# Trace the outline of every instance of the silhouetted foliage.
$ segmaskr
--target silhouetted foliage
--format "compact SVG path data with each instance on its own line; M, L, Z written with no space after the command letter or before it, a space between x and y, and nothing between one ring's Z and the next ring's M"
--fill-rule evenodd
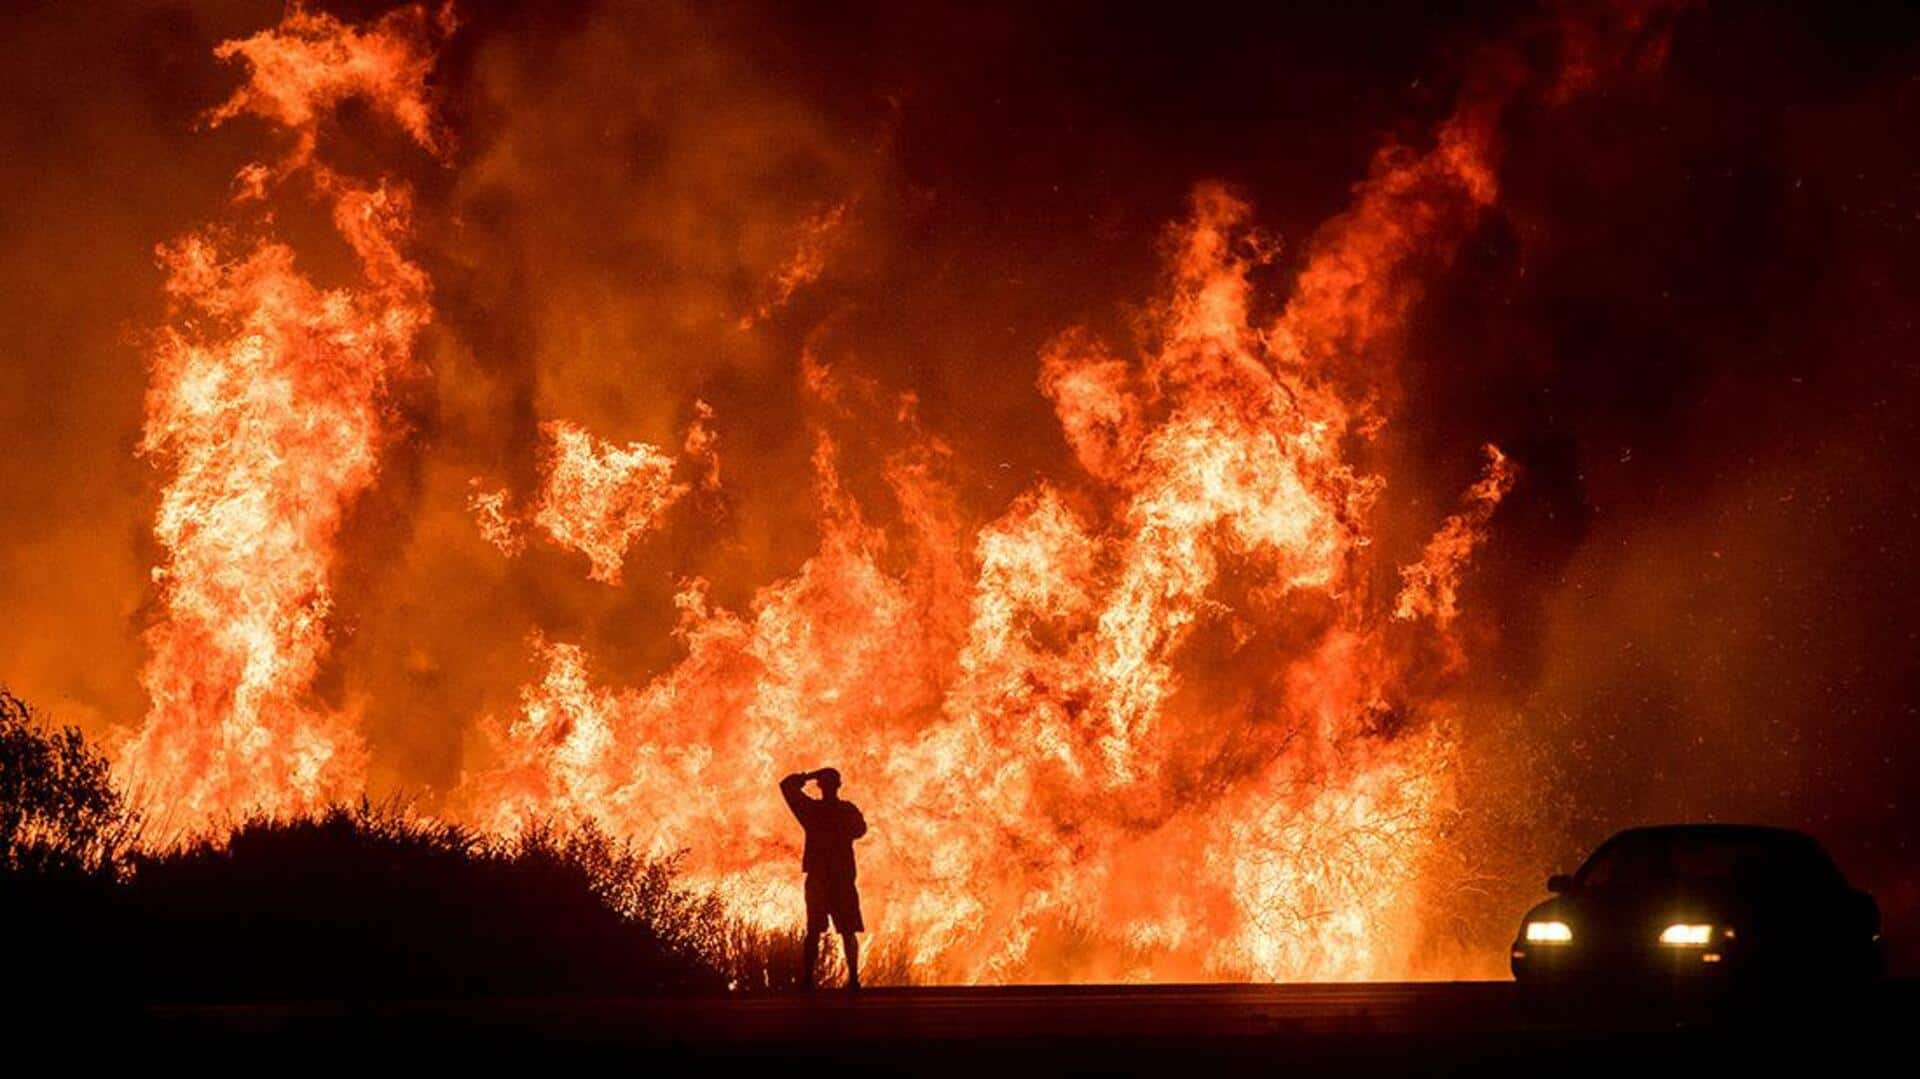
M74 727L54 728L45 725L21 699L0 688L0 953L6 974L3 995L51 1002L80 993L96 996L114 986L110 973L116 962L118 881L139 825L112 784L108 763Z
M672 885L673 865L650 861L592 829L537 829L510 841L493 841L460 826L431 822L364 803L294 820L253 819L226 836L138 862L128 889L139 917L138 948L150 977L149 997L164 999L267 999L643 993L723 988L688 934L699 924L700 902Z
M88 743L77 727L51 728L39 722L28 705L10 692L0 688L0 869L10 878L76 877L115 872L133 837L138 822L112 784L108 761Z

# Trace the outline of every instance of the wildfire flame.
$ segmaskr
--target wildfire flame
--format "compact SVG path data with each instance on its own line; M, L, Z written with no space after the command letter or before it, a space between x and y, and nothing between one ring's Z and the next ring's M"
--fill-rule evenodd
M684 661L637 691L597 688L582 647L538 641L547 675L523 692L523 714L497 735L503 764L471 778L464 797L493 827L512 828L557 811L689 852L692 871L774 925L795 910L791 826L764 797L765 778L811 760L836 760L884 823L865 863L889 925L913 943L914 963L964 979L1011 979L1080 925L1113 926L1083 977L1362 977L1383 974L1415 927L1407 917L1451 753L1444 714L1404 715L1403 665L1416 661L1386 639L1400 608L1450 622L1457 573L1513 476L1497 449L1465 512L1448 520L1392 609L1369 597L1365 518L1383 483L1349 465L1339 447L1365 421L1307 360L1323 339L1369 346L1395 327L1378 319L1369 290L1307 290L1268 331L1250 323L1250 273L1273 252L1244 203L1219 187L1202 187L1177 241L1154 351L1129 363L1076 330L1050 348L1041 380L1094 483L1077 493L1039 485L967 543L938 513L946 501L918 444L887 467L916 539L908 571L885 569L888 541L840 488L834 440L823 431L815 469L825 528L820 551L793 577L764 588L744 615L712 610L697 579L679 594ZM1274 667L1274 677L1232 703L1182 698L1194 635L1221 627L1237 662ZM1362 210L1305 271L1322 280L1397 223ZM1228 571L1258 582L1227 602L1218 586ZM1466 186L1468 178L1417 162L1430 184ZM955 571L971 576L965 590L938 587ZM1430 252L1436 236L1394 250Z
M604 583L618 585L622 563L632 540L651 527L688 488L671 483L674 460L649 444L635 443L623 448L604 442L572 424L557 420L544 428L552 443L545 485L534 521L558 544L586 553L591 563L590 577Z
M216 125L247 114L270 120L294 138L283 161L243 168L236 202L256 215L242 227L202 229L158 249L177 320L162 330L154 347L142 450L171 468L154 529L166 557L154 572L161 614L148 633L152 655L142 677L152 704L144 724L118 754L122 773L171 819L187 826L252 807L279 813L311 807L364 788L365 747L348 718L316 708L306 698L326 649L332 572L345 513L376 480L382 448L393 435L386 408L389 385L410 371L415 338L432 317L427 276L401 252L410 229L411 197L403 185L355 182L314 159L316 132L329 107L350 96L372 100L425 148L437 147L423 83L431 62L428 18L418 9L398 11L363 31L295 7L279 28L221 46L218 55L247 61L249 81L208 118ZM361 280L351 286L321 287L297 266L294 249L272 236L271 188L306 180L354 256Z
M875 828L860 850L870 920L929 978L1364 978L1402 974L1420 925L1422 874L1447 806L1457 752L1443 676L1466 661L1453 637L1464 571L1516 473L1500 450L1412 565L1392 566L1371 534L1390 485L1365 450L1392 416L1393 368L1425 273L1447 260L1495 197L1498 115L1520 78L1500 66L1468 88L1427 151L1383 151L1349 209L1317 233L1278 315L1258 284L1281 250L1240 195L1203 183L1168 238L1164 295L1150 306L1145 346L1129 354L1082 328L1065 329L1039 356L1038 382L1084 475L1031 485L987 522L968 522L949 477L962 463L919 423L914 403L805 358L806 384L827 417L813 431L818 550L736 611L714 603L707 580L685 576L676 591L678 662L630 687L578 643L533 634L538 677L521 689L518 714L492 719L445 811L503 831L551 817L589 819L662 852L686 849L688 871L752 921L783 926L799 911L798 837L771 784L794 769L836 764ZM170 468L155 528L164 552L146 683L153 707L119 762L150 797L192 824L250 808L291 812L364 787L366 750L351 718L313 706L345 513L376 482L382 450L399 434L387 403L432 315L427 275L409 259L409 191L393 181L355 182L321 162L317 132L338 102L362 98L427 151L444 152L425 81L451 15L407 7L361 29L295 7L280 27L220 49L250 66L249 82L211 118L262 117L293 136L287 157L243 172L240 208L253 207L250 231L206 228L160 249L179 314L155 345L144 450ZM524 515L477 478L468 502L483 533L507 556L522 551L529 527L585 558L590 579L615 587L634 545L693 489L722 487L715 411L701 404L680 456L646 442L615 443L566 416L544 417L540 485ZM324 288L302 273L263 207L298 180L326 205L358 264L358 282ZM831 419L854 399L892 411L894 448L881 462L891 513L862 503L844 481L844 435ZM759 319L820 274L845 205L810 218Z

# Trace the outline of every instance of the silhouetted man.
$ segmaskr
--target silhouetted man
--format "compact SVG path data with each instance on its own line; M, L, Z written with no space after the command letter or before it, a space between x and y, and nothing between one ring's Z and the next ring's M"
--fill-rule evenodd
M789 775L780 782L781 793L805 832L803 867L805 874L806 924L803 987L813 988L821 936L831 923L843 941L850 990L859 989L857 933L864 931L857 887L853 841L864 835L868 828L857 806L838 797L841 779L837 769L827 768L812 772ZM807 795L803 788L809 780L818 784L822 796L818 800Z

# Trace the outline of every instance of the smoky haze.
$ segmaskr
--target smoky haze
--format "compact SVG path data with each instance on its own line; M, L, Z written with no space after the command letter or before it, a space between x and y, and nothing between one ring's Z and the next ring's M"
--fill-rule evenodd
M963 531L994 520L1038 481L1072 484L1081 468L1036 380L1049 342L1081 325L1123 348L1136 340L1196 182L1225 183L1280 246L1254 280L1275 316L1319 226L1348 207L1383 143L1423 150L1496 43L1542 15L1531 9L1351 14L1338 4L1256 13L874 4L808 19L769 5L469 5L431 80L452 145L438 160L348 106L329 135L343 164L400 175L419 192L415 256L433 280L436 319L395 399L379 482L351 507L337 566L330 654L312 691L365 732L373 788L445 796L476 765L482 718L511 719L539 670L529 635L581 645L605 683L640 687L684 655L674 597L693 576L729 611L800 569L820 546L813 429L834 429L846 489L878 521L905 515L879 463L924 432ZM1457 804L1448 847L1461 889L1436 898L1435 970L1480 970L1540 882L1619 826L1675 818L1753 819L1811 829L1883 904L1895 947L1920 932L1916 776L1916 433L1920 22L1895 4L1840 13L1701 5L1676 16L1662 61L1566 102L1523 97L1503 116L1498 199L1419 293L1397 361L1380 383L1392 420L1361 454L1393 484L1376 537L1396 565L1413 560L1498 444L1519 473L1463 579ZM55 7L0 16L4 206L0 206L0 394L10 449L0 457L0 679L57 718L108 738L141 720L159 463L139 457L148 334L167 318L153 248L222 212L236 169L259 154L260 125L201 123L240 79L212 48L276 23L279 4L127 5L113 15ZM587 579L580 554L536 541L509 559L482 537L468 500L480 488L534 498L545 419L672 450L691 493L629 552L618 589ZM351 270L321 219L289 209L283 226L321 280ZM684 442L708 406L723 482L709 490ZM834 371L836 395L809 388L815 364Z

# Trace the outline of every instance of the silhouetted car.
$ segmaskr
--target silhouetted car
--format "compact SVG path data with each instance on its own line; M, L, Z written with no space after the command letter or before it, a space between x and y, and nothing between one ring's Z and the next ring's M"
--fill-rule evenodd
M1883 963L1878 908L1872 897L1851 887L1821 845L1808 835L1781 828L1726 825L1677 825L1627 830L1604 842L1572 876L1554 875L1546 887L1558 895L1527 912L1511 949L1511 970L1520 982L1596 986L1720 986L1868 980L1879 975Z

